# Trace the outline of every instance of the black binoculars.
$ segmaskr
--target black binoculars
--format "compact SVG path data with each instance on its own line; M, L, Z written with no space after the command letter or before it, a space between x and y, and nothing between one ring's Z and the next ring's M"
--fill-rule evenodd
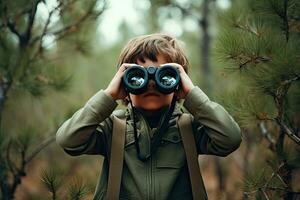
M161 67L156 67L150 66L146 68L143 67L139 65L137 65L127 68L123 77L123 83L126 91L128 92L136 95L144 93L147 89L148 86L147 86L150 79L154 80L156 84L156 89L160 92L165 94L169 94L175 91L176 90L178 85L179 85L180 77L179 73L177 69L170 65L165 65Z

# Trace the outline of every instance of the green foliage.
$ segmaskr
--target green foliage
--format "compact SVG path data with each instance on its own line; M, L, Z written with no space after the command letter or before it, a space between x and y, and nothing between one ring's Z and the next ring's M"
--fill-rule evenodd
M7 138L3 132L3 131L0 130L0 160L1 160L0 165L0 179L3 180L6 176L7 175L3 172L5 172L9 169L8 168L6 157L6 153L7 141L8 143Z
M257 188L262 188L264 185L266 181L266 170L262 170L257 173L249 174L248 175L244 182L244 186L243 190L247 192L250 192L256 189Z
M299 1L257 0L249 0L235 3L229 11L224 13L220 19L223 28L217 40L215 51L219 62L225 65L230 73L239 72L240 78L238 86L226 96L222 97L226 106L244 128L259 131L258 134L264 136L269 144L268 148L272 153L256 154L267 161L263 164L257 166L257 170L253 170L251 175L247 175L244 182L244 190L247 196L251 196L257 199L290 199L297 194L292 186L291 180L294 175L293 173L299 166L298 152L299 144L299 114L300 109L299 105L300 57L300 38ZM267 122L266 130L253 129L259 125ZM287 140L285 136L289 136L293 140ZM294 138L287 134L292 134ZM261 166L268 165L268 167Z
M2 8L2 17L0 22L1 26L0 42L1 62L0 68L1 68L0 74L2 78L7 80L16 86L11 88L23 88L33 95L38 96L43 95L45 88L51 88L57 90L65 90L70 82L70 76L66 67L56 70L57 66L55 66L49 62L59 55L56 51L65 49L69 54L71 51L87 55L91 49L89 45L88 35L94 34L90 28L94 24L93 20L99 16L103 11L105 4L101 5L101 3L96 4L97 1L58 1L54 8L49 8L48 19L44 20L37 20L32 23L27 21L27 12L33 9L32 13L35 15L37 11L33 10L40 8L36 5L41 5L48 6L47 2L39 1L14 1L14 3L10 1L5 1L1 4ZM45 42L49 39L50 35L53 38L52 45L56 45L57 50L48 47ZM53 16L59 17L57 21L52 23ZM59 40L63 38L66 38L60 45Z
M52 125L56 118L51 120L49 110L54 113L60 111L58 104L53 101L57 95L54 91L59 92L68 90L73 80L75 66L69 64L66 59L72 59L84 55L90 55L92 51L92 39L95 33L96 20L104 11L106 4L105 0L84 0L80 1L68 0L48 1L34 0L26 1L22 0L12 1L5 0L0 2L0 88L1 92L0 105L0 120L1 124L0 137L1 162L0 166L1 184L1 191L9 191L0 196L5 199L9 199L14 196L16 189L21 182L21 178L26 175L26 168L29 162L46 146L54 140L50 140L36 149L32 148L40 138L44 138L45 133L57 128L57 124ZM51 173L45 173L44 181L53 191L59 187L59 180L53 177ZM35 100L31 97L43 97L52 97L52 100L43 99ZM48 101L48 106L42 107L41 101ZM79 191L79 196L83 194L83 190ZM53 105L52 109L49 105Z
M23 129L22 133L18 134L17 137L16 142L20 149L20 151L24 151L26 153L36 138L35 133L34 135L34 130L30 128L28 128L24 130Z
M298 147L294 148L296 149L292 149L292 150L288 155L287 163L289 167L290 166L293 170L299 170L300 168L300 148Z
M51 168L53 169L48 170L44 170L41 175L41 179L44 185L51 194L51 199L62 199L64 198L74 200L79 200L84 198L90 191L84 183L80 178L73 178L70 184L67 180L67 177L63 175L62 171L58 170L55 170L55 167Z
M241 127L245 128L249 128L254 127L261 121L266 121L272 119L276 116L275 107L273 103L269 103L273 100L267 96L262 97L262 93L254 88L244 84L240 84L235 90L221 93L218 96L219 102L226 107L226 110L231 114ZM259 99L259 101L254 101L255 99ZM244 78L241 82L245 81Z
M240 12L239 7L231 9L224 18L227 19L224 30L220 35L216 44L216 52L220 62L225 61L226 65L232 70L239 69L242 73L240 74L245 77L251 88L259 93L272 96L273 97L282 91L283 84L294 79L299 79L299 72L300 68L299 57L299 37L289 37L289 42L287 42L281 31L279 32L268 24L267 20L263 18L265 16L259 15L253 9L254 15L250 14L250 9L247 13L245 8L241 8L246 11L241 15L238 15L237 11ZM250 3L254 8L256 4L250 1Z
M61 92L63 91L67 91L70 87L72 80L72 75L65 75L60 72L59 71L58 67L54 66L44 66L43 68L37 67L36 68L31 70L31 75L29 76L24 77L19 83L18 87L22 90L27 91L32 95L36 97L43 96L47 95L47 89L54 89Z
M85 184L84 185L83 181L77 178L78 179L75 179L69 187L68 190L69 199L75 200L79 200L83 198L89 191L89 190Z
M41 179L47 189L52 195L52 199L56 199L57 190L60 188L63 182L61 178L62 177L57 174L59 173L52 170L48 170L50 171L44 171L43 170Z
M280 198L283 194L283 192L285 188L285 185L280 177L278 173L278 169L269 167L267 168L261 169L253 171L249 174L247 174L244 180L243 190L246 196L250 197L254 197L255 195L255 199L267 199L265 198L274 199L282 199Z

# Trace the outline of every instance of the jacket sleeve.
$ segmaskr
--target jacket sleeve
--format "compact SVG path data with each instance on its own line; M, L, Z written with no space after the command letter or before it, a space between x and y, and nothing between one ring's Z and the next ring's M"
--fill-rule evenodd
M94 95L94 96L90 98L84 106L76 112L75 112L71 118L64 122L58 130L56 134L56 140L59 145L69 154L74 156L84 154L102 154L102 155L106 153L108 139L107 138L112 129L112 121L110 117L111 114L118 104L109 96L105 94L103 90L101 90Z
M238 125L234 120L222 106L210 100L207 96L199 87L194 87L188 94L186 98L184 103L184 107L193 115L193 126L194 134L198 152L200 154L211 154L221 156L226 156L235 150L239 147L242 139L240 129Z

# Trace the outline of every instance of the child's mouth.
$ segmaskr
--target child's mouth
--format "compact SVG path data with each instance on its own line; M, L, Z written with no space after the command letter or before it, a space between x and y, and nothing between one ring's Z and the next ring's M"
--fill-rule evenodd
M148 92L144 94L144 97L153 96L160 96L160 94L156 92Z

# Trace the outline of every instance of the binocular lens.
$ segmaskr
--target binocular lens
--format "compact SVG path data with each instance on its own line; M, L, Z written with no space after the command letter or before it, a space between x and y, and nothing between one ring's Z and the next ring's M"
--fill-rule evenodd
M137 76L133 76L135 77L131 77L128 82L129 82L129 84L133 86L138 87L144 84L145 81L144 78Z
M170 87L175 85L176 83L176 79L174 77L170 76L166 75L168 76L163 76L160 80L161 84L163 84L165 86Z
M125 88L129 93L136 94L140 94L144 92L147 88L148 76L146 69L143 68L143 67L136 65L137 66L133 66L127 69L123 77L123 82L125 86Z
M145 82L145 71L141 70L143 69L139 67L135 67L135 69L133 70L129 70L128 74L127 75L128 84L132 86L133 87L138 87L142 86Z

